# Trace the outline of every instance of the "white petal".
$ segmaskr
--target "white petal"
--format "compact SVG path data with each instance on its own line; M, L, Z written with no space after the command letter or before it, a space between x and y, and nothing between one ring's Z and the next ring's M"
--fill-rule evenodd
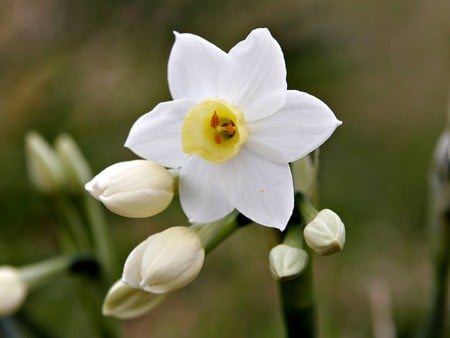
M219 86L219 97L237 106L244 112L247 121L256 120L270 115L275 112L283 106L285 101L287 85L286 80L286 67L282 51L279 45L267 29L257 29L252 31L244 41L242 41L230 50L229 54L235 65L221 74Z
M250 219L262 225L276 228L283 231L292 213L294 204L294 194L292 177L288 163L282 164L266 160L242 148L240 153L234 158L222 165L221 180L221 184L229 188L226 190L230 203L244 215Z
M171 93L174 99L189 99L197 103L209 97L217 97L218 77L220 70L225 64L229 62L229 58L226 53L206 40L196 35L175 33L176 39L169 58L168 69L168 80Z
M194 103L186 99L159 103L153 110L142 116L135 122L130 131L127 139L124 145L135 153L145 159L155 161L166 167L176 168L180 166L186 155L182 150L181 139L181 127L185 116Z
M303 92L290 90L288 92L286 103L284 107L274 114L264 119L252 122L247 124L248 132L250 136L245 145L249 149L265 157L278 162L291 162L303 157L318 147L328 139L334 131L341 123L326 104L313 96Z
M225 216L235 208L226 200L224 191L222 191L220 182L221 178L219 171L221 164L216 164L208 162L198 157L192 156L183 166L180 173L179 184L180 201L183 209L191 223L208 223L219 219Z
M143 218L153 216L165 210L173 199L173 193L162 191L147 189L142 189L138 191L118 193L110 196L100 196L99 199L109 210L121 216L133 218Z

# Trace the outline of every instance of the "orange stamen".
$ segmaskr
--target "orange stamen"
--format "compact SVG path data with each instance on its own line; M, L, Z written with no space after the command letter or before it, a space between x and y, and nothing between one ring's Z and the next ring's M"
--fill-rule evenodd
M216 128L219 124L220 123L219 116L218 116L216 111L215 110L211 118L210 125L212 128Z
M234 121L227 119L221 119L218 115L216 110L211 117L210 122L210 127L215 129L214 134L214 141L216 144L220 144L226 139L233 137L236 133L236 129Z
M215 134L214 136L214 140L216 143L217 144L221 144L222 142L222 138L219 134Z
M235 126L234 122L233 121L229 121L231 122L224 123L221 125L221 129L227 133L230 137L234 135L236 133Z

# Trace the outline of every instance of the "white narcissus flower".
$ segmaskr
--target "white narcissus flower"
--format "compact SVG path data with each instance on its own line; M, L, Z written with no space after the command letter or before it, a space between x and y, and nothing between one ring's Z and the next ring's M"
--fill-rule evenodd
M194 230L188 227L176 226L152 235L142 242L131 252L126 261L123 270L122 281L132 287L141 289L151 293L160 294L167 293L183 287L195 279L199 273L203 265L205 254L200 237Z
M248 218L263 225L284 230L294 207L294 193L292 177L288 163L303 157L321 145L341 123L323 102L307 93L287 89L285 61L280 46L267 29L256 29L227 53L200 37L192 34L177 34L168 63L168 80L173 101L160 103L154 109L137 120L131 129L125 145L141 157L158 162L169 168L180 168L179 191L182 206L191 223L208 223L224 217L235 208Z
M172 200L174 195L174 179L167 169L155 162L142 160L135 160L116 163L106 168L85 185L85 189L92 195L99 200L110 210L115 213L123 216L136 218L153 216L161 212L166 209Z

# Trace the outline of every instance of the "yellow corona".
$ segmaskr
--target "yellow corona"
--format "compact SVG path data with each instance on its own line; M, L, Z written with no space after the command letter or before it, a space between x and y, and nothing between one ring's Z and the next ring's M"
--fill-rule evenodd
M195 155L214 163L221 163L226 161L237 155L241 147L245 142L247 138L247 130L243 114L237 107L219 99L208 99L196 105L187 114L182 127L182 141L183 151L190 154Z

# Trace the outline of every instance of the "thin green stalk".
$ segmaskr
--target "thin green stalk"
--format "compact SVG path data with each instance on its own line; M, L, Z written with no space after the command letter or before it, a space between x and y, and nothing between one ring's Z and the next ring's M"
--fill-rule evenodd
M299 224L298 223L296 224L290 224L286 230L286 234L284 238L283 239L283 244L298 248L303 248L303 242L302 231L303 227Z
M59 224L56 228L56 232L61 252L67 254L76 253L78 249L70 233L67 228Z
M308 253L309 259L308 265L302 273L296 278L279 282L282 311L286 327L286 334L288 338L314 338L317 336L316 331L316 325L315 302L313 286L313 266L312 255L310 251L306 249ZM293 240L297 241L302 239L302 230L305 225L315 217L317 211L303 194L298 193L296 196L296 202L293 214L289 223L284 242ZM298 236L298 239L288 238L291 236Z
M308 198L308 197L301 193L297 193L295 197L296 197L296 206L298 209L299 214L300 212L300 217L304 224L305 225L314 219L318 212L317 210L312 204Z
M91 248L91 245L85 224L84 224L78 211L72 204L68 201L66 196L56 196L57 203L64 216L65 220L68 225L68 229L73 237L73 241L75 246L78 250L87 250Z
M440 139L437 147L434 161L430 177L430 215L429 223L431 234L431 246L433 257L433 280L430 311L422 335L423 338L439 338L445 336L445 327L446 311L449 275L450 253L450 131L446 130L443 134Z
M449 255L449 242L448 238L450 234L447 228L446 237L446 243L441 243L446 246L446 252L435 258L434 262L433 281L431 303L431 307L427 321L424 338L438 338L445 337L444 333L445 327L447 296L448 275Z
M196 230L202 241L202 243L206 253L208 253L229 236L239 227L237 217L239 213L237 211L233 211L233 212L224 218L215 222L210 223L206 224L194 224L190 227Z
M84 198L84 204L87 217L91 227L92 234L94 245L94 249L103 269L103 274L106 279L107 284L112 284L117 279L116 272L117 270L116 265L116 261L104 215L97 201L86 195Z
M35 288L41 285L54 276L63 272L67 272L72 264L73 260L76 256L62 256L50 259L40 262L27 265L20 268L20 274L22 278L29 288Z
M65 273L88 274L86 273L97 267L97 262L93 256L88 254L78 253L76 254L64 255L29 264L19 268L21 278L29 289L34 289L46 283L57 275Z
M286 326L286 334L288 338L312 338L316 337L315 308L314 301L312 275L312 260L310 255L307 267L300 276L294 279L283 281L279 283L280 293L282 304L282 312Z

